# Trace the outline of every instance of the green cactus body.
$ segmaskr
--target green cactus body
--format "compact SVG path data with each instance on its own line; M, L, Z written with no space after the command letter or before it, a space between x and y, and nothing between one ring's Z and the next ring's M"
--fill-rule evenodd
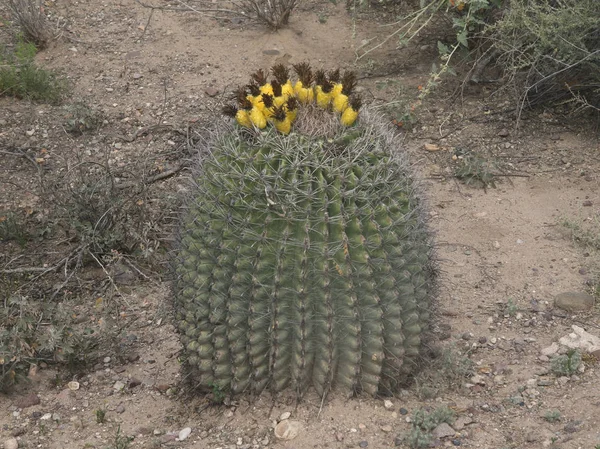
M432 265L431 240L423 219L423 209L407 164L395 151L395 140L377 116L365 114L355 128L340 130L333 140L293 133L285 137L272 130L250 137L247 131L232 129L215 139L198 175L192 200L184 217L176 266L176 317L188 363L197 384L207 388L215 385L230 393L259 392L267 388L276 392L290 387L301 396L311 385L322 396L334 387L352 394L359 392L371 394L393 390L414 371L430 321L431 298L435 275Z

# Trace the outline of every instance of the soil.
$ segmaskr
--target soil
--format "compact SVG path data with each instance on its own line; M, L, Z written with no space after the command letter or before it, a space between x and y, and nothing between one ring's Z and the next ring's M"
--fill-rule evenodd
M553 307L553 296L566 291L588 292L593 281L594 260L565 233L561 218L587 223L600 218L600 144L590 121L567 120L556 109L525 112L517 130L512 105L493 85L464 86L453 94L453 80L426 99L415 125L399 127L400 151L408 152L425 186L443 279L438 302L437 351L453 351L474 363L473 377L456 378L452 371L422 376L394 398L346 398L333 395L325 403L310 393L298 406L293 396L225 399L223 405L187 392L178 356L180 347L169 313L170 294L165 263L128 266L118 256L106 263L107 272L91 263L78 274L80 290L62 299L72 301L74 312L100 327L97 286L114 287L103 329L120 328L118 347L107 346L96 363L74 373L55 365L40 364L25 383L0 396L0 442L16 438L20 448L303 448L409 447L402 438L410 432L413 412L447 406L456 412L455 434L433 441L433 445L481 448L592 448L600 446L600 368L593 357L584 358L585 371L562 377L551 372L551 362L540 352L578 325L600 336L599 307L574 315ZM305 2L293 13L289 26L275 33L243 20L219 20L194 12L150 10L133 1L47 2L48 14L65 26L61 38L36 56L39 65L66 74L73 90L69 102L82 101L104 114L102 127L78 136L67 133L65 108L0 97L0 214L12 212L36 228L52 213L37 185L41 170L47 178L63 179L67 165L83 160L103 161L123 173L121 182L135 182L141 176L154 177L140 201L149 203L164 235L153 247L159 253L168 247L178 196L187 188L185 161L197 156L189 150L202 136L235 85L245 82L251 69L307 60L317 66L356 69L364 97L400 121L399 112L427 81L436 50L435 40L425 38L400 51L392 40L357 62L355 52L372 38L381 39L392 30L378 25L391 17L389 11L373 10L354 16L336 2ZM0 242L0 267L4 270L27 266L54 266L64 242L52 238L20 247L14 242ZM456 167L473 155L493 163L495 188L464 184L453 175ZM273 428L284 411L301 426L295 439L276 439ZM180 430L190 427L190 436L179 442ZM79 389L69 390L69 381L77 381ZM105 411L105 422L99 423L98 411ZM444 388L444 375L453 388ZM108 272L115 284L106 282Z

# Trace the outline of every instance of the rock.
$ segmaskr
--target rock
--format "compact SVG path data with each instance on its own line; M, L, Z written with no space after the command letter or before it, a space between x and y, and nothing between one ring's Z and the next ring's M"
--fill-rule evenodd
M133 377L129 380L128 384L128 388L131 389L132 389L138 386L142 383L139 379Z
M23 409L34 406L40 404L40 398L34 393L32 393L28 395L20 398L15 401L14 405L18 408Z
M581 327L575 325L571 326L574 332L559 339L560 344L570 349L578 349L587 353L592 353L600 349L600 338L588 333Z
M475 422L471 417L465 416L461 416L456 419L456 420L453 425L453 428L458 431L462 430L466 425L471 424Z
M486 385L484 376L478 375L474 375L471 379L471 381L473 384L485 386Z
M155 386L155 388L156 390L162 393L164 393L171 387L167 384L159 384Z
M460 446L461 444L461 440L457 439L452 439L452 441L451 441L454 446Z
M11 438L7 440L5 440L3 445L4 449L17 449L19 446L18 442L16 438Z
M263 54L266 55L279 55L280 53L280 51L276 49L266 49L268 50L263 50Z
M183 441L188 438L192 431L190 427L186 427L179 432L178 437L179 441Z
M153 429L149 427L145 427L144 426L137 428L136 433L136 434L146 436L150 435L153 433Z
M217 96L220 92L219 90L213 87L207 87L205 90L205 94L210 97L213 97Z
M67 384L69 390L74 391L78 390L80 388L80 384L79 383L75 381L72 381Z
M565 292L555 296L554 302L554 306L562 309L568 312L572 312L583 311L591 309L594 305L595 300L594 297L588 294L579 292Z
M140 79L144 76L142 74L138 73L134 73L132 76L132 78L138 80L136 79Z
M408 414L408 410L404 408L400 408L399 411L401 415L406 415Z
M359 445L360 448L364 448L368 447L368 441L364 440L360 442Z
M286 419L277 424L274 430L275 438L286 440L291 440L295 438L299 433L301 429L301 423L297 421L291 421Z
M104 358L103 361L104 364L109 364L111 361L111 357L108 357L108 356Z
M336 441L340 442L344 440L344 436L343 433L339 432L338 431L335 435Z
M479 338L478 341L479 344L483 344L487 343L487 338L484 336L483 336Z
M115 409L115 412L119 414L120 414L124 413L125 409L125 407L123 403L119 403Z
M559 348L558 344L555 342L548 347L542 349L541 351L541 355L548 357L552 356L558 352Z
M593 202L590 200L585 200L587 201L583 201L582 206L586 207L590 207L593 206Z
M116 381L114 385L113 384L113 389L115 392L119 392L123 390L125 386L125 384L121 381Z
M397 446L402 446L404 442L404 438L400 435L399 435L395 437L394 442L394 446L399 447Z
M554 384L554 383L553 379L546 377L540 377L537 381L537 386L550 386Z
M380 428L383 432L388 433L392 431L393 430L391 425L383 425L385 426L381 426Z
M528 432L525 436L525 441L529 443L531 443L535 442L538 438L535 432Z
M499 131L498 136L504 138L509 136L510 134L510 133L507 129L503 129Z
M385 401L384 399L384 408L387 410L391 410L395 407L394 406L392 402L392 401L386 399Z
M280 415L279 420L280 421L286 420L290 418L291 414L290 412L285 412Z
M457 433L456 432L451 426L446 423L440 423L432 432L432 436L436 439L441 439L449 436L453 436Z

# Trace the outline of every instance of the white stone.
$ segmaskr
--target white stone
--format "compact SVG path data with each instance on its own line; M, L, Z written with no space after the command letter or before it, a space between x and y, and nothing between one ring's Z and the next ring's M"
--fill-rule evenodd
M558 343L554 342L551 345L541 350L541 355L546 356L548 357L557 353L559 349Z
M9 438L11 439L5 440L3 445L4 449L18 449L19 445L18 446L18 441L14 438Z
M392 401L388 400L384 400L384 408L388 410L389 410L393 409L394 405L393 405Z
M579 326L573 325L572 327L574 332L559 339L560 344L569 348L570 349L578 349L588 353L590 353L600 349L600 338L589 333Z
M282 421L290 418L291 414L290 412L285 412L281 414L279 418L279 421Z
M183 441L188 438L192 431L190 427L186 427L179 432L178 437L179 441Z
M291 440L297 437L302 427L300 422L297 421L283 420L275 427L274 432L275 436L279 439L287 440Z
M52 418L52 414L51 413L47 413L43 415L40 419L41 420L50 420Z

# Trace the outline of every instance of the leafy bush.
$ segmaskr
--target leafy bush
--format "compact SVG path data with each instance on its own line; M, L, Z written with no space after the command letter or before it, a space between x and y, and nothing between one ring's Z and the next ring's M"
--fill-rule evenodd
M577 350L569 350L566 354L558 355L552 359L551 364L551 371L555 374L561 376L570 376L576 373L578 369L582 362L582 358L581 353Z
M85 103L83 102L77 102L75 103L64 107L66 120L64 126L67 132L76 135L80 135L86 132L93 131L97 129L101 126L103 118L102 114Z
M431 432L441 423L445 423L452 424L455 415L453 410L445 406L443 406L429 412L422 408L415 411L412 418L412 427L410 432L405 438L408 445L413 449L422 449L430 447L432 436Z
M15 47L15 51L11 53L4 49L0 48L0 94L35 101L56 103L61 100L66 90L66 84L64 80L58 77L53 73L37 66L34 61L37 50L34 44L20 40Z
M37 301L17 294L13 294L4 300L0 309L0 390L4 390L27 375L30 366L43 361L47 363L58 362L74 365L85 363L91 355L91 350L97 345L98 341L95 333L88 329L80 329L76 327L67 305Z
M503 10L503 16L493 25L488 27L485 32L498 55L497 63L514 83L523 101L533 105L553 101L557 101L574 96L586 106L600 109L600 2L596 0L511 0Z

